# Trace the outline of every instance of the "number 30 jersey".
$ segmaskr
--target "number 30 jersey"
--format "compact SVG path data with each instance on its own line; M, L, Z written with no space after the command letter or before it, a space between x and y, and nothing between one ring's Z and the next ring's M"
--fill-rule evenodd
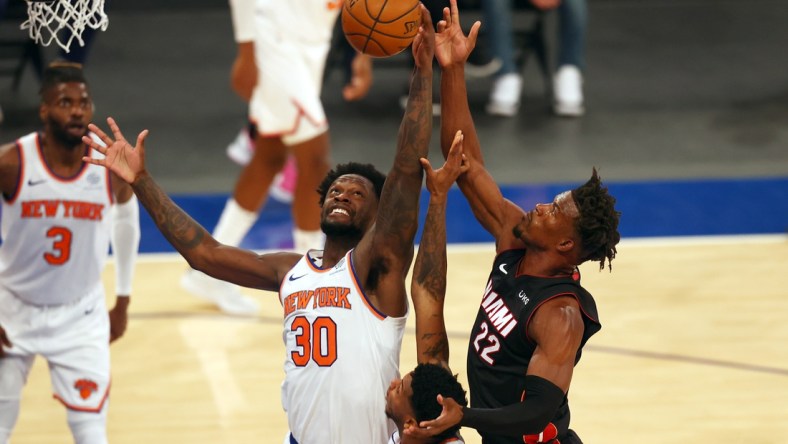
M17 140L17 145L20 155L20 172L15 194L11 196L4 196L2 206L2 244L0 248L0 285L25 302L36 305L58 305L75 301L101 285L101 275L108 253L110 238L110 208L112 201L108 170L102 167L85 163L73 177L61 177L54 173L45 162L38 133L32 133ZM87 155L102 156L97 153Z
M399 357L407 315L399 318L388 317L377 311L367 299L353 269L351 250L333 268L321 269L322 251L311 250L285 275L279 292L284 311L285 380L282 386L282 402L287 415L291 435L299 443L386 443L396 426L385 416L385 393L392 379L398 377Z

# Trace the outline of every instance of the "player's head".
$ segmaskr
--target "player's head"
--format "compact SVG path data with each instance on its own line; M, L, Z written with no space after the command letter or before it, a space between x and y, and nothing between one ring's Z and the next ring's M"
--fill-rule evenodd
M75 146L81 143L81 139L87 132L87 126L93 118L93 104L82 68L80 64L65 62L52 62L43 72L40 91L41 102L39 111L41 119L50 134L63 144L67 146Z
M612 269L612 261L616 254L616 246L620 239L618 228L620 213L615 210L616 199L609 193L607 187L603 186L595 168L594 167L591 178L585 184L572 190L572 196L579 211L579 216L575 223L575 228L580 239L582 249L581 262L591 260L600 261L600 269L604 268L606 259L610 269Z
M320 196L319 202L322 208L321 217L321 228L327 236L354 236L361 237L373 224L376 216L378 203L386 177L372 165L351 162L338 165L328 173L319 186L317 190Z
M441 395L445 398L452 398L460 405L467 406L466 393L456 376L446 367L435 364L419 364L415 369L402 378L393 380L386 395L386 413L397 425L401 429L410 424L416 425L420 422L437 418L442 411L442 407L437 401L437 395ZM459 429L459 424L434 437L433 442L440 442L455 435Z

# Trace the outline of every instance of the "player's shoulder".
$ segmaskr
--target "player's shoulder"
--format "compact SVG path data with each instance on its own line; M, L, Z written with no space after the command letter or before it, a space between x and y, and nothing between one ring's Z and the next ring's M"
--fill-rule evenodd
M21 160L18 147L15 142L0 145L0 167L4 176L14 173L18 170Z

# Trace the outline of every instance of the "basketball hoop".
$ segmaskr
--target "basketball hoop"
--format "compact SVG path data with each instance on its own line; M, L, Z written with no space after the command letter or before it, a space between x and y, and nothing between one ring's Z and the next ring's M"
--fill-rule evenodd
M108 25L108 18L104 11L104 0L27 0L28 20L21 24L21 30L29 29L29 36L37 43L47 47L54 40L64 51L69 52L72 41L76 39L80 46L85 46L81 35L86 28L90 28L105 31Z

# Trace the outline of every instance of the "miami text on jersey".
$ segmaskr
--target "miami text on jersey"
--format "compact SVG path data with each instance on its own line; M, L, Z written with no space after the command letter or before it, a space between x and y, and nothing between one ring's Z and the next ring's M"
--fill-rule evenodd
M21 202L21 218L52 218L58 216L58 209L62 207L63 211L60 216L64 218L82 219L89 220L101 221L104 204L93 203L81 201L61 200L33 200L29 201Z
M492 281L489 281L485 290L485 293L482 299L481 305L487 315L490 322L495 328L501 336L506 337L517 325L517 320L513 315L500 296L492 290Z
M304 290L293 293L285 297L283 303L286 316L297 309L305 309L310 302L312 303L312 308L323 307L335 307L347 309L353 308L348 300L351 289L346 287L320 287L313 290Z

